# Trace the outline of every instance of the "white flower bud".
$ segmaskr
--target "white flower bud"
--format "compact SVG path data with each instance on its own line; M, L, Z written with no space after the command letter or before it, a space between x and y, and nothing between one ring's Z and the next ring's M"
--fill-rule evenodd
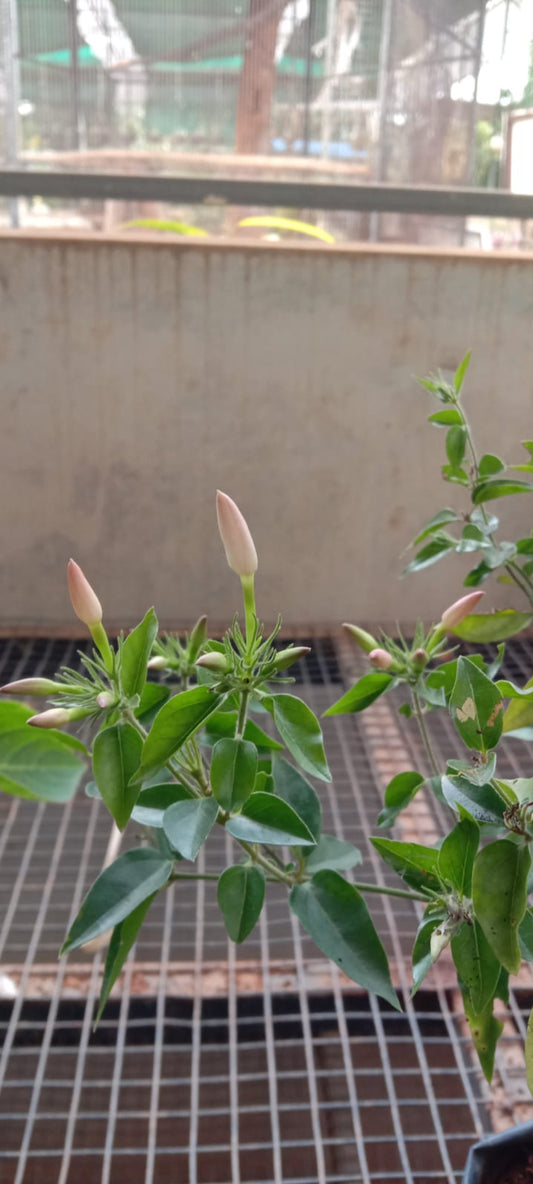
M230 497L217 490L216 505L219 532L224 546L229 567L240 577L252 576L258 568L258 558L252 537L246 521L235 503Z
M226 673L228 669L228 661L224 654L218 651L210 651L200 656L196 661L195 665L212 671L213 673L222 674Z
M441 625L448 629L452 629L466 618L473 610L484 595L484 591L478 590L464 596L456 601L443 612L441 619Z
M167 659L162 655L155 655L148 660L147 667L148 670L153 670L160 671L165 669L167 665Z
M58 708L52 708L36 715L27 720L27 723L34 727L47 728L60 728L69 723L72 717L72 710L56 707Z
M71 558L67 568L68 587L72 606L76 615L87 627L91 628L100 623L102 619L102 607L95 593L78 564Z
M369 658L373 666L380 670L387 671L393 666L394 660L390 654L385 650L381 648L375 648L369 654Z
M25 695L37 697L40 696L46 697L58 693L59 685L52 680L43 678L27 678L8 683L0 688L0 692L11 695Z

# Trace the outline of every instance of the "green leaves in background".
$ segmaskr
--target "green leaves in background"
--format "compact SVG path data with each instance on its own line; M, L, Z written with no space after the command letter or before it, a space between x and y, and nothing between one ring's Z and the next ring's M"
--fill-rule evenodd
M378 816L378 827L388 827L392 826L400 812L408 806L425 781L423 776L413 771L406 771L394 777L389 783L385 792L385 807Z
M127 852L102 872L91 888L76 918L62 947L61 955L77 948L112 928L122 921L141 904L166 884L172 872L172 863L162 857L153 849L139 848Z
M189 789L179 783L171 782L165 782L148 786L140 792L131 816L134 821L151 828L159 829L163 828L163 817L166 810L175 802L192 799L192 795Z
M418 844L398 841L377 837L371 837L371 843L385 861L409 886L418 891L441 891L442 887L438 871L438 851L434 848L426 847Z
M417 545L427 537L438 532L442 526L459 520L457 512L449 508L445 508L432 517L425 525L420 532L415 538L412 545ZM439 414L448 414L446 411Z
M253 789L258 767L258 755L256 746L252 742L227 737L220 739L213 748L210 779L214 796L221 807L228 812L239 809L246 801Z
M403 571L402 575L410 574L424 569L430 566L436 562L446 554L455 549L456 545L456 540L451 536L443 532L434 533L432 540L423 547L406 567Z
M315 790L297 769L285 759L276 755L272 761L272 774L275 792L277 796L285 801L305 823L317 843L320 836L322 821L322 807Z
M254 792L245 804L240 814L230 818L225 828L236 838L252 843L260 843L274 845L288 845L315 846L315 838L306 824L290 806L275 794L264 792Z
M131 632L119 646L120 681L123 693L128 698L132 698L137 695L141 695L146 681L147 669L147 664L158 629L158 621L154 609L149 609L141 623L135 628Z
M500 692L487 676L469 659L460 656L457 665L457 672L455 684L450 699L450 710L457 729L467 747L482 752L495 748L501 735L503 724L503 700Z
M477 644L484 644L503 641L513 636L529 626L533 618L531 614L521 613L511 609L507 609L487 614L473 614L467 617L458 625L451 630L456 636L465 641Z
M171 845L184 859L194 861L201 847L207 838L216 820L218 812L218 803L211 798L204 798L179 801L170 806L165 812L163 819L163 830Z
M143 921L156 893L140 903L133 912L114 928L108 949L107 954L95 1025L99 1022L114 984L119 976L127 957L134 944Z
M400 1005L391 981L387 958L364 901L357 889L342 878L337 871L325 870L318 872L309 882L293 887L290 896L290 907L321 951L341 968L347 976L364 988L381 996L400 1011Z
M312 874L324 869L339 870L346 870L361 863L363 858L360 850L351 844L334 836L323 834L315 846L306 857L306 871Z
M277 729L290 753L305 772L324 781L331 781L331 776L324 751L322 732L317 719L309 707L297 697L286 694L277 694L264 698L263 703L272 714Z
M386 672L376 671L363 676L350 690L324 712L324 716L331 716L339 714L354 713L364 710L369 706L389 688L394 681L393 676Z
M511 733L523 728L528 728L533 726L533 704L530 700L518 699L510 703L505 713L503 723L503 730L504 734ZM533 690L533 677L526 684L524 690Z
M237 944L245 940L254 928L263 907L265 891L265 880L259 869L251 866L234 866L222 873L218 882L217 897L229 937Z
M472 883L472 896L475 915L492 949L502 965L510 973L517 973L521 959L518 932L527 907L527 885L531 862L531 856L528 847L518 845L510 839L502 839L491 843L480 851L475 859Z
M142 738L133 726L127 723L117 723L100 731L95 738L93 752L93 767L94 777L102 798L121 831L126 826L139 795L140 785L130 785L130 781L139 765L143 743Z
M77 752L77 744L70 745L71 737L63 737L60 733L41 731L29 727L24 723L22 727L0 732L0 790L12 795L24 798L59 803L65 803L73 797L83 777L85 766ZM10 707L21 708L19 704L12 705L7 703L2 705L3 711L0 716L9 721L21 716L18 711L9 711Z
M173 697L161 708L156 717L143 747L141 764L135 779L141 781L160 769L165 763L202 725L205 720L215 711L223 698L205 687L196 687Z

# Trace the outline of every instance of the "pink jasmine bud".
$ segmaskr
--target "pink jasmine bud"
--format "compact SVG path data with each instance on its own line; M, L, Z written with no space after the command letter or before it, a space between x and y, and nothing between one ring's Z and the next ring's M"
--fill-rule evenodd
M371 653L377 646L376 639L366 631L354 625L348 623L344 623L343 626L358 646L366 652Z
M6 694L36 696L49 696L58 692L59 685L52 680L44 678L27 678L9 683L1 687L0 691Z
M228 668L228 664L226 656L218 651L210 651L200 656L196 661L195 665L209 670L215 673L222 674L227 672Z
M473 610L480 600L484 595L483 591L478 590L466 595L455 602L444 611L441 618L441 625L448 629L452 629L466 618Z
M251 533L243 516L234 501L221 491L217 491L216 506L219 532L224 546L229 567L240 577L252 576L257 569L258 559Z
M152 670L163 670L167 667L167 662L166 658L162 655L157 655L149 658L147 665L147 669Z
M72 714L71 710L63 708L52 708L36 715L27 720L27 723L34 727L49 728L59 728L67 724L72 719Z
M113 706L116 701L115 697L108 692L102 692L97 695L96 701L99 707L103 710Z
M275 660L274 664L276 671L280 671L286 669L306 655L311 652L310 647L304 646L292 646L283 650L279 651Z
M384 671L389 670L394 663L394 660L390 654L385 650L381 648L377 648L372 650L369 654L370 661L376 668Z
M102 619L102 607L94 591L79 566L74 560L70 558L67 569L68 587L72 606L76 615L87 627L91 628L99 624Z

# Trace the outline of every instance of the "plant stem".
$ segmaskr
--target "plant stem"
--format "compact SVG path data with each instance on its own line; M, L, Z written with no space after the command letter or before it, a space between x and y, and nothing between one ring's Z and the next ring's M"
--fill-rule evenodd
M174 777L180 778L195 797L200 797L204 796L198 786L194 775L189 777L189 770L181 765L177 760L168 759L164 764ZM125 721L131 724L142 738L146 740L148 734L146 730L137 718L132 710L128 708L123 711L122 716Z
M241 583L243 594L245 617L245 629L248 651L250 651L253 642L255 631L256 613L254 583L254 574L246 576L241 576Z
M235 732L235 739L239 740L243 738L246 725L248 706L249 696L250 692L247 690L242 690L240 696L239 712Z
M269 872L277 880L292 886L297 882L298 878L296 875L286 872L281 868L277 867L270 859L263 855L251 844L243 840L236 840L244 851L248 854L251 860Z
M416 892L386 887L380 885L361 882L356 882L352 884L356 889L362 892L369 892L392 896L429 903L427 896Z
M412 687L412 696L414 711L419 728L426 753L434 776L440 776L438 765L432 747L424 718L420 700L418 693Z

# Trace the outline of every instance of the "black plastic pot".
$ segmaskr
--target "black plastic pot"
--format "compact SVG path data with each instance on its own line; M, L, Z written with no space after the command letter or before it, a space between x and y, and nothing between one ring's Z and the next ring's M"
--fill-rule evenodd
M498 1184L503 1173L508 1172L514 1167L522 1167L527 1164L528 1156L533 1156L533 1121L512 1128L500 1134L489 1137L476 1145L470 1150L463 1179L463 1184Z

